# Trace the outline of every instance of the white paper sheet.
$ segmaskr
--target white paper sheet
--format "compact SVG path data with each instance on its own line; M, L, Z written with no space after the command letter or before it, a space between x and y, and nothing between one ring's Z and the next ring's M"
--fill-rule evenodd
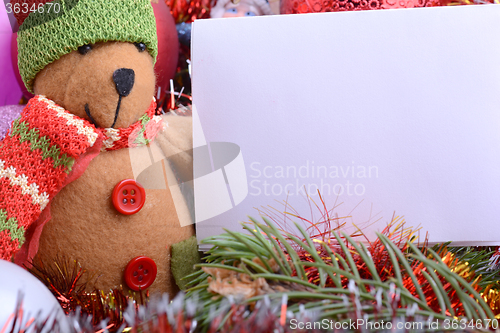
M375 222L367 229L369 234L384 227L394 215L404 216L408 226L421 226L424 233L428 230L431 242L453 241L457 244L500 244L500 6L496 5L471 6L294 15L233 19L197 20L193 26L192 49L193 98L206 141L233 143L240 147L244 168L238 169L239 181L248 185L246 198L237 205L233 199L231 208L212 218L197 223L198 239L223 232L222 228L241 230L239 222L248 220L247 215L258 217L256 207L267 206L283 209L277 201L285 200L306 218L311 217L309 202L304 199L304 185L314 201L319 201L315 194L318 187L328 207L340 204L334 211L340 216L351 216L345 221L366 227L368 221ZM197 180L195 171L195 207L205 200L207 194ZM195 152L195 167L204 158ZM214 190L211 198L228 197ZM203 135L195 130L193 139L198 142ZM221 191L233 192L230 185Z

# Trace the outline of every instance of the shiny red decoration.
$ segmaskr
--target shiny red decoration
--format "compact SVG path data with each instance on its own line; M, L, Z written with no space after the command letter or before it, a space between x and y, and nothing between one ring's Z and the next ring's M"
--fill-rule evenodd
M115 208L121 213L125 215L131 215L136 213L140 211L144 205L146 198L146 194L144 188L138 183L132 179L127 179L118 183L115 187L112 194L112 201Z
M384 9L423 7L439 6L443 5L445 0L281 0L280 11L281 14L298 14L305 13L326 12L349 11L365 10Z
M170 85L170 80L174 78L177 66L179 53L179 44L177 32L174 19L168 7L162 0L157 3L152 2L152 5L156 19L158 42L158 52L157 61L154 68L157 78L157 87L161 87L162 90L169 89Z
M127 265L125 269L124 275L127 286L131 289L135 291L144 290L153 284L156 278L157 272L157 267L154 261L150 258L144 256L140 256L131 260Z
M211 0L165 0L165 2L170 9L176 23L181 23L183 22L190 23L197 19L210 18L210 12L212 5Z

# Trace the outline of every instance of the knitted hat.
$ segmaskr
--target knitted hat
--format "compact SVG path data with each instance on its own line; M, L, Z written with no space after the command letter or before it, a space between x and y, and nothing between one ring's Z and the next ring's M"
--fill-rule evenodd
M156 62L157 48L156 22L150 0L11 0L12 6L18 5L19 13L15 14L20 27L18 34L18 58L20 74L28 90L33 93L33 82L36 74L49 64L84 45L107 41L140 42L144 43L152 57Z

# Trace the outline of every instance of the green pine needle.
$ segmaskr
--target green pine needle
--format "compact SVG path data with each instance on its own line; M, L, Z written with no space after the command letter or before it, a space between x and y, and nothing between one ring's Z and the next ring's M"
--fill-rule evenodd
M204 258L205 263L197 265L203 269L191 274L188 292L188 297L195 295L200 301L205 302L204 308L217 308L226 297L208 290L212 283L218 282L228 288L234 287L232 299L250 305L267 297L278 302L286 293L288 301L287 311L298 313L302 308L321 313L320 317L340 321L360 317L375 320L390 320L401 315L410 321L415 315L437 319L449 319L454 316L457 305L451 303L450 296L453 292L458 296L467 319L493 319L494 315L480 295L468 281L450 269L431 248L425 254L412 243L408 243L408 250L404 253L385 235L377 234L392 264L395 275L384 282L377 271L377 267L365 245L357 242L345 234L332 233L340 249L335 252L326 244L315 243L303 228L296 224L303 239L280 232L272 222L264 218L264 224L253 220L252 224L243 226L249 234L240 233L226 230L226 234L207 238L201 243L214 245ZM482 274L481 289L499 273L486 270L491 251L473 252L455 248L454 252L461 263L466 261L471 269ZM254 282L261 278L267 282L266 291L248 298L238 292L239 279ZM236 280L231 284L208 274L215 269L232 275ZM358 255L371 274L371 279L362 278L353 254ZM311 267L317 268L320 280L317 284L308 280L307 271ZM208 328L212 315L208 310L199 324ZM431 286L427 290L434 293L433 298L423 294L422 285ZM319 245L331 258L323 258L318 254ZM428 302L437 299L440 309ZM334 287L325 287L328 278ZM304 254L313 260L302 260ZM422 265L420 271L413 271L418 265ZM422 272L420 279L416 276L416 272Z

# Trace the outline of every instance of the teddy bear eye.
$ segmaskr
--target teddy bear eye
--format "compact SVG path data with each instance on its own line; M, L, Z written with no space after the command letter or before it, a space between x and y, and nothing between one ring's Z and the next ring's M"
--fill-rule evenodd
M89 44L85 45L84 45L78 48L78 52L83 55L84 55L91 51L92 50L92 46Z
M138 43L134 43L137 48L139 51L140 52L144 52L146 49L146 45L144 43L140 42Z

